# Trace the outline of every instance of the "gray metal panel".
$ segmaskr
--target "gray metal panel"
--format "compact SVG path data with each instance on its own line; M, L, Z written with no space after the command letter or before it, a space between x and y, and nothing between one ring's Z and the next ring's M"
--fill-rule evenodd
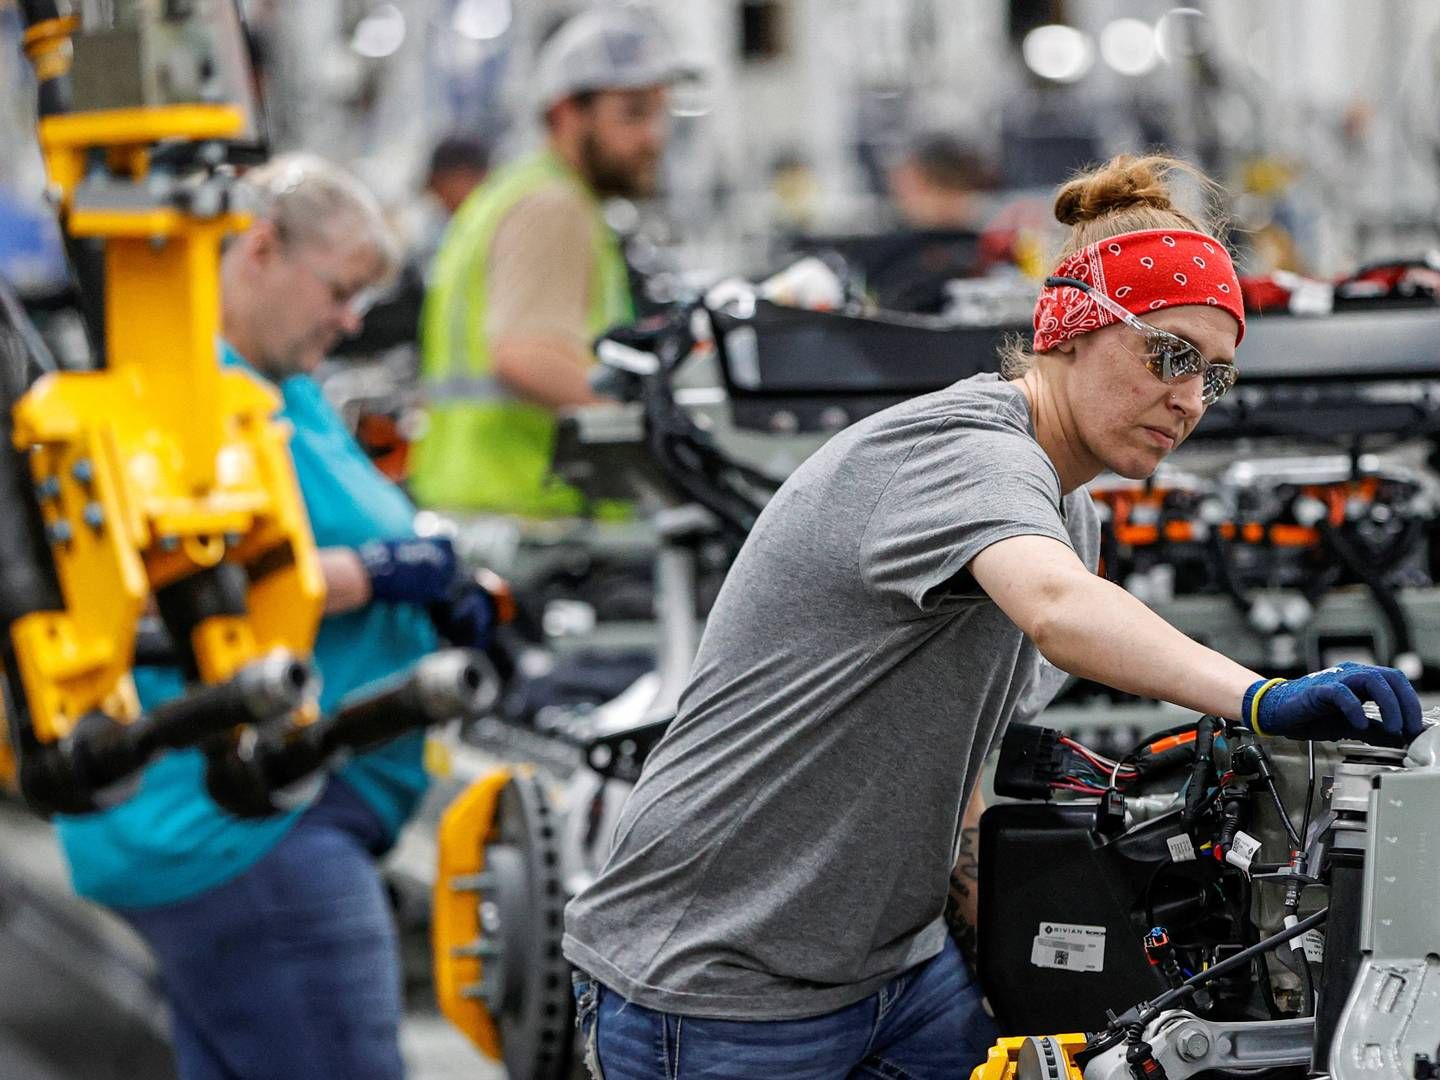
M1440 375L1440 310L1429 307L1407 310L1384 310L1340 313L1314 317L1252 315L1248 318L1245 337L1235 357L1246 381L1259 378L1372 377L1382 375Z
M1361 947L1365 955L1335 1036L1330 1065L1337 1080L1410 1080L1416 1053L1433 1056L1440 1041L1440 903L1440 836L1434 825L1440 818L1440 769L1421 769L1378 776L1371 795Z
M1378 960L1423 958L1430 953L1440 953L1440 866L1440 772L1422 771L1380 774L1371 793L1370 830L1368 839L1366 909L1363 921L1361 948Z
M141 64L142 44L140 32L130 29L102 30L84 32L73 39L74 59L72 69L73 107L77 112L141 106L146 104L146 77Z

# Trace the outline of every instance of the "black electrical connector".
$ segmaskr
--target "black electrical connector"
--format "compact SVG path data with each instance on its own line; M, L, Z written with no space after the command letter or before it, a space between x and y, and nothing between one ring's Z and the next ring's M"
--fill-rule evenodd
M1125 799L1122 793L1112 787L1099 796L1096 810L1095 831L1104 836L1115 836L1125 831Z
M997 795L1011 798L1049 800L1051 792L1051 783L1064 775L1067 753L1061 742L1062 733L1057 730L1031 724L1012 724L1003 735L994 780L994 788Z

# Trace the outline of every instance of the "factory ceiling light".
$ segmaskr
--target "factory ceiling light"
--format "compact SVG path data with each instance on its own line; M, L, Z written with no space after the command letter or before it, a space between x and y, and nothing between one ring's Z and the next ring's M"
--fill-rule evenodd
M1089 36L1072 27L1060 24L1047 24L1035 28L1024 37L1021 47L1022 56L1027 67L1038 76L1058 82L1074 82L1083 77L1093 65L1095 49Z
M512 6L510 0L459 0L454 9L452 20L452 27L456 33L473 40L490 40L500 37L509 29L512 19Z
M1213 28L1204 12L1194 7L1175 7L1161 17L1156 26L1155 36L1157 48L1161 59L1169 64L1207 51L1213 42Z
M375 8L356 25L351 41L351 48L358 55L369 58L383 58L394 54L405 40L406 24L403 14L394 3L384 3Z
M1113 69L1122 75L1137 76L1146 74L1156 66L1159 60L1156 29L1150 24L1135 18L1120 18L1108 23L1100 33L1099 42L1101 58Z

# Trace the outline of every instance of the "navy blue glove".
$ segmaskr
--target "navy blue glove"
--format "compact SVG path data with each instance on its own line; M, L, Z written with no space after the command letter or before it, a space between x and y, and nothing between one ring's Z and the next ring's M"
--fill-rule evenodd
M1243 724L1264 734L1307 740L1355 739L1393 745L1407 743L1424 729L1420 705L1414 688L1403 673L1393 668L1347 662L1294 680L1259 680L1246 691L1242 704ZM1379 709L1379 720L1372 720L1361 706L1364 701L1372 701Z
M443 601L449 596L457 575L457 560L450 539L436 537L367 542L357 549L357 553L369 576L373 600L428 605Z
M445 601L430 605L429 612L439 635L454 647L484 649L489 645L492 632L497 621L497 604L488 591L476 581L464 581L454 588Z

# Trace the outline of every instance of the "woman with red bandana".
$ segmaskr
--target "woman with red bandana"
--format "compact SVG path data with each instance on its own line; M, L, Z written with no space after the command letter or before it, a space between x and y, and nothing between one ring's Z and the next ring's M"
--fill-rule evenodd
M840 433L793 474L759 518L714 607L674 725L650 758L617 827L613 853L596 881L568 906L565 942L592 1069L608 1078L961 1078L982 1060L994 1032L944 918L948 893L962 912L974 902L976 789L985 756L1009 722L1033 718L1070 674L1293 738L1412 736L1422 727L1417 697L1397 670L1351 664L1291 681L1267 679L1182 635L1126 591L1096 575L1098 522L1084 485L1106 469L1132 479L1147 478L1233 384L1245 320L1236 274L1222 243L1170 203L1171 158L1120 158L1063 186L1055 210L1071 236L1035 307L1033 349L1005 357L1004 375L982 374L877 414ZM1373 725L1361 705L1380 706Z

